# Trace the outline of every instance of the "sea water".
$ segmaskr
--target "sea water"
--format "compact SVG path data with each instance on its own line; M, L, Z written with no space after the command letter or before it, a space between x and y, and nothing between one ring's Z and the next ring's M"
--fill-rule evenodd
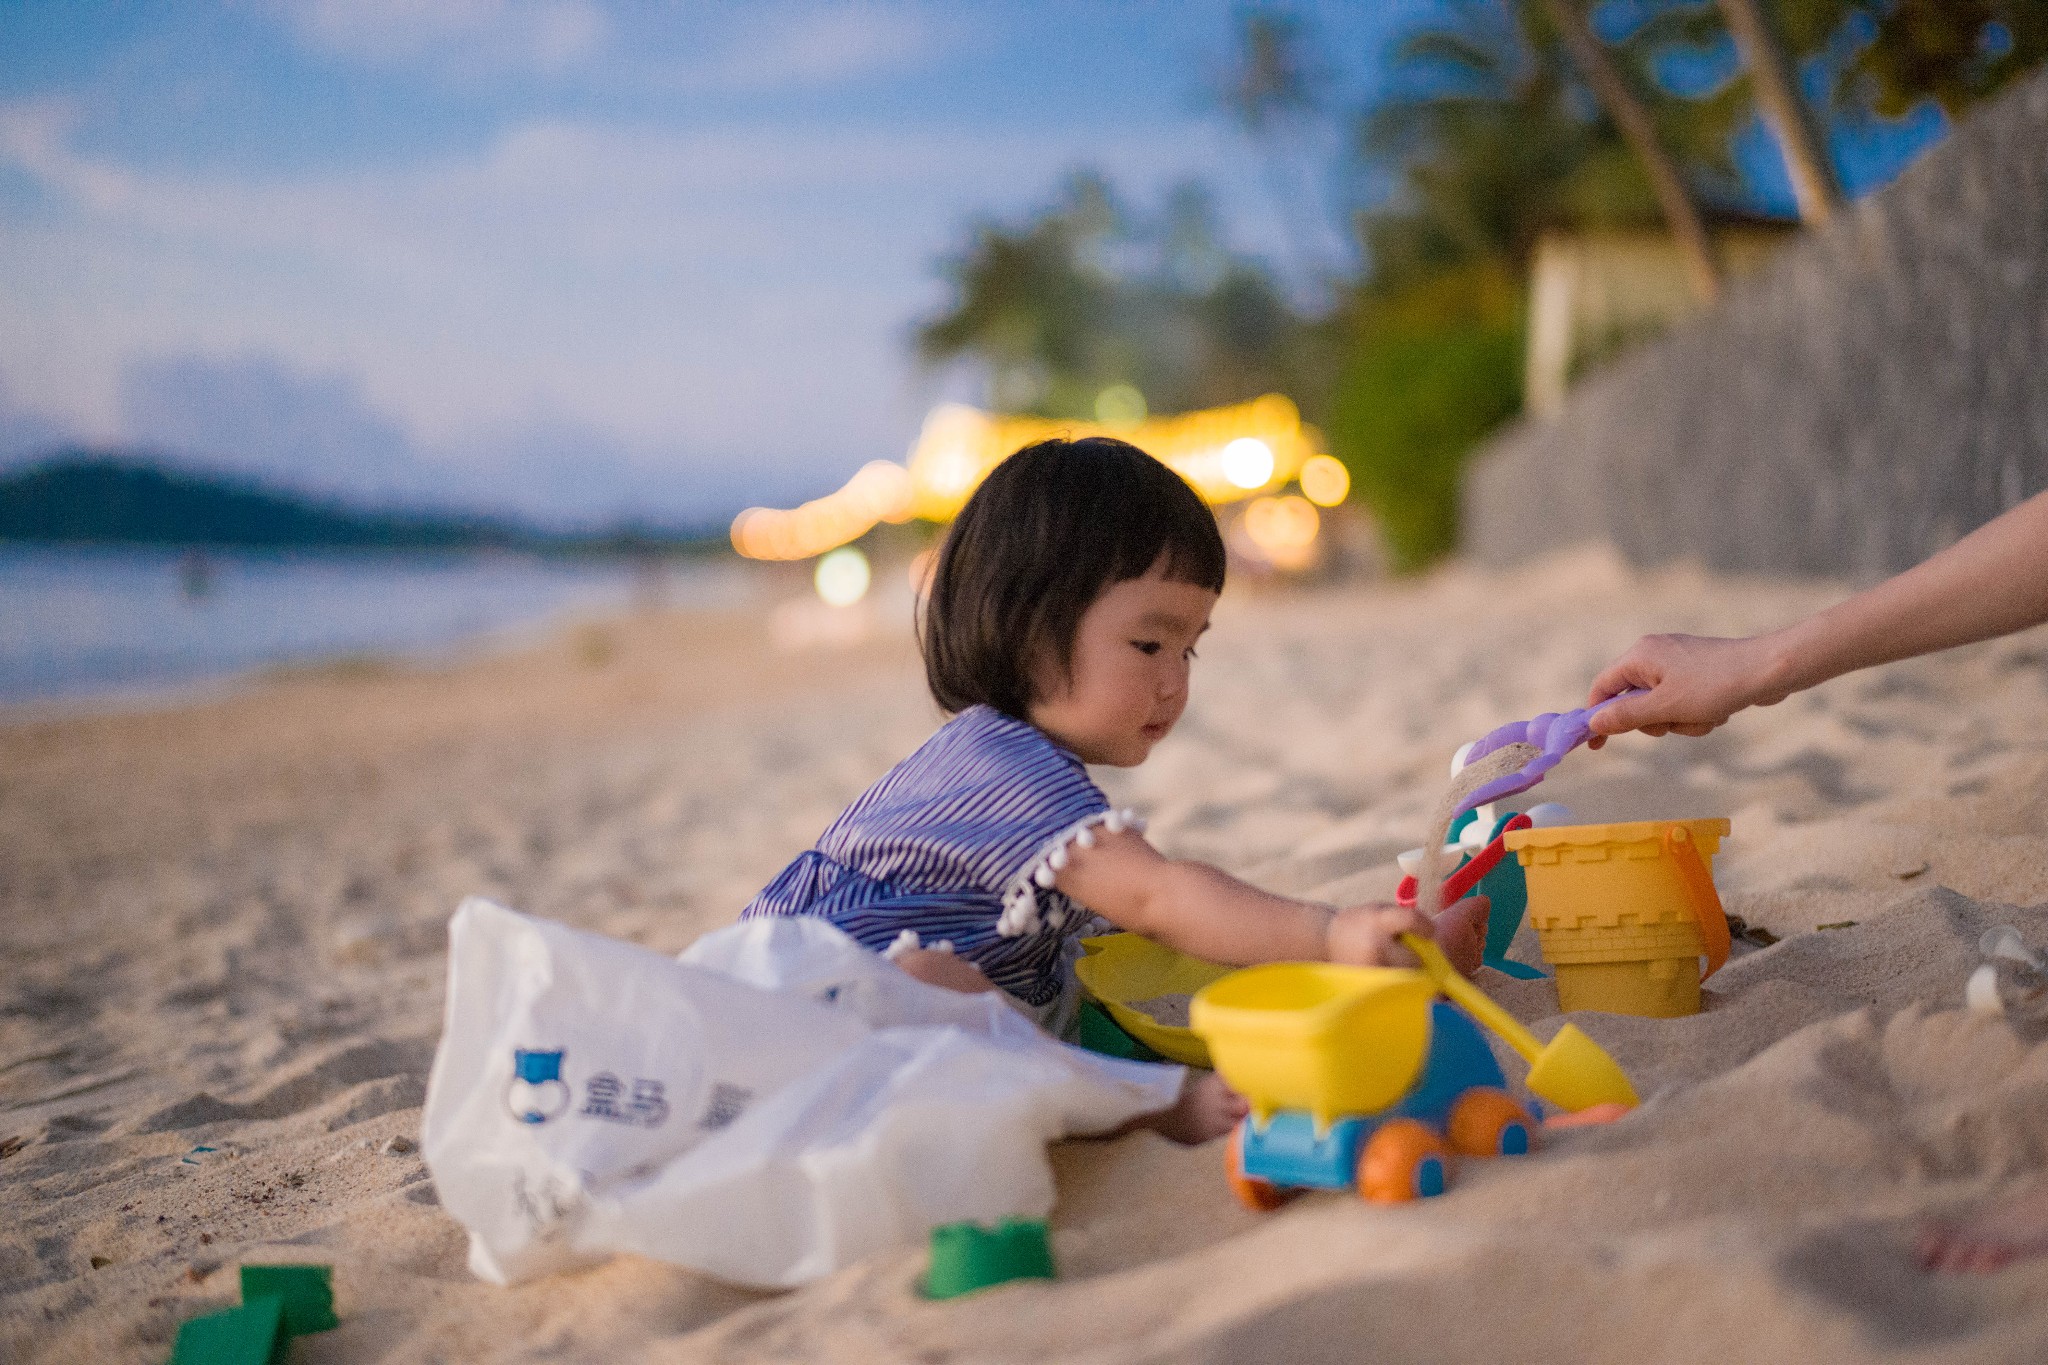
M140 696L255 670L365 656L429 657L484 637L582 614L603 614L652 600L675 606L738 605L750 589L742 566L718 560L617 561L492 553L206 552L203 557L175 550L0 546L0 702Z

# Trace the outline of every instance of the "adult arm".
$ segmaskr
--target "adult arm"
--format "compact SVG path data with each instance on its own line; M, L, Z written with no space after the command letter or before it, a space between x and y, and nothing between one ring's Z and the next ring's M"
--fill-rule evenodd
M1591 686L1589 705L1631 688L1648 688L1646 694L1618 701L1593 718L1596 748L1605 736L1635 730L1704 735L1747 706L1775 704L1793 693L1856 670L2011 633L2048 620L2048 492L2020 504L1913 568L1777 632L1737 639L1668 635L1646 636L1601 672Z

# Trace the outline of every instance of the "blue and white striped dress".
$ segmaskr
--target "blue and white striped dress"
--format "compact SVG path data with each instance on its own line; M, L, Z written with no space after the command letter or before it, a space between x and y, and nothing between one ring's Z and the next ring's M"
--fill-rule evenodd
M1061 994L1064 936L1090 919L1087 911L1056 890L1034 884L1032 873L1077 830L1105 819L1111 807L1078 758L1026 723L979 704L960 713L850 805L822 835L749 903L741 918L778 914L821 915L871 950L886 951L907 928L928 945L944 940L1004 990L1030 1006L1048 1006Z

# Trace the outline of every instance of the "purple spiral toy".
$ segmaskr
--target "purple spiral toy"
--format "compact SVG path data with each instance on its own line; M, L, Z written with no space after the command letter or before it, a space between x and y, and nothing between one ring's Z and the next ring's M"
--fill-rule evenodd
M1485 784L1467 795L1454 815L1533 788L1568 753L1590 737L1590 720L1606 707L1626 697L1637 695L1647 689L1628 689L1593 706L1562 713L1546 713L1526 721L1514 722L1501 726L1474 743L1464 759L1467 765L1510 744L1527 743L1541 750L1520 769Z

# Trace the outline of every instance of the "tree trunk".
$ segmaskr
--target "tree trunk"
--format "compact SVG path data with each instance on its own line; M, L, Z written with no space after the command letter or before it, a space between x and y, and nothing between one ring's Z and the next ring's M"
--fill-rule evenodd
M1795 68L1777 31L1758 0L1717 0L1748 71L1757 103L1776 137L1792 184L1801 219L1811 228L1824 228L1843 202L1843 194L1827 153L1824 134L1811 110L1798 92Z
M1543 0L1573 60L1591 86L1604 111L1613 119L1649 178L1667 224L1681 250L1695 294L1707 305L1717 301L1721 282L1710 242L1701 218L1674 163L1658 141L1651 115L1629 88L1573 0Z

